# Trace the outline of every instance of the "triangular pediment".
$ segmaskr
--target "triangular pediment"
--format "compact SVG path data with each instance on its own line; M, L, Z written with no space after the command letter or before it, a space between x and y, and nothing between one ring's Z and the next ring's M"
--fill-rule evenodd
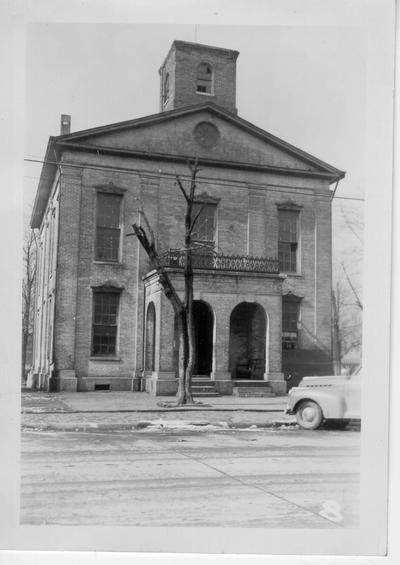
M241 164L250 166L269 167L284 170L327 175L333 178L343 176L342 172L276 137L231 113L209 104L157 114L139 119L74 133L55 139L64 145L99 148L101 150L114 150L164 156L194 158L213 162Z

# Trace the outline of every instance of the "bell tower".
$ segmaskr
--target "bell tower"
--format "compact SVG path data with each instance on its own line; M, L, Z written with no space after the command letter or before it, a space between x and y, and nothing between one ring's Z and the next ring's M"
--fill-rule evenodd
M222 48L175 40L172 45L159 71L160 77L160 112L211 102L233 113L237 113L236 104L236 60L240 52Z

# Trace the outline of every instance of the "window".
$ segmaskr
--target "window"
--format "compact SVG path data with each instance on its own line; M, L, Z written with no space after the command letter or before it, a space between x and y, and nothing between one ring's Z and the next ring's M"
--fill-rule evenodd
M121 230L120 225L120 217L122 196L117 194L99 193L97 197L96 237L95 260L118 262L119 258L120 234Z
M200 63L197 70L197 82L196 89L197 93L203 93L212 94L213 79L213 75L212 68L209 64L205 63Z
M279 230L278 253L280 271L286 273L296 273L298 269L297 261L298 249L298 220L299 212L296 210L279 210Z
M115 292L94 292L93 297L93 324L92 355L116 355L116 350L118 322L119 298L119 293Z
M291 297L283 296L282 301L282 347L285 349L296 349L298 340L298 328L300 297L290 296Z
M147 311L146 322L146 331L145 354L145 370L154 371L155 363L155 354L156 320L156 314L154 304L151 302L148 307Z
M165 77L164 83L163 94L163 103L165 104L167 101L169 97L169 73L167 73Z
M215 232L216 204L212 203L199 202L195 202L192 209L192 217L195 222L192 234L192 238L194 242L197 242L210 247L214 247L215 241Z

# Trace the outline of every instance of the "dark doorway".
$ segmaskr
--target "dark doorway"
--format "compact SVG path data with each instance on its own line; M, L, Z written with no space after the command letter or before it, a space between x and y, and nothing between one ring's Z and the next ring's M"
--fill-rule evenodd
M265 370L266 336L266 317L264 309L259 305L255 303L247 303L243 302L236 306L231 314L230 321L230 369L232 377L238 379L263 379Z
M194 370L194 374L199 375L210 375L212 368L213 342L213 314L208 304L203 301L199 300L194 302L193 306L194 310L195 339L196 347L196 361Z

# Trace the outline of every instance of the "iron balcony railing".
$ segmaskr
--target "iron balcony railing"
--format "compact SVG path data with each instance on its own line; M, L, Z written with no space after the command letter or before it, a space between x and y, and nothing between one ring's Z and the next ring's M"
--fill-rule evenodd
M279 274L279 263L278 259L265 257L255 257L234 255L212 254L194 252L192 255L192 265L194 269L214 270L223 271L234 271L273 274ZM184 264L185 258L184 251L169 250L163 256L162 262L164 266L174 268L184 268Z

